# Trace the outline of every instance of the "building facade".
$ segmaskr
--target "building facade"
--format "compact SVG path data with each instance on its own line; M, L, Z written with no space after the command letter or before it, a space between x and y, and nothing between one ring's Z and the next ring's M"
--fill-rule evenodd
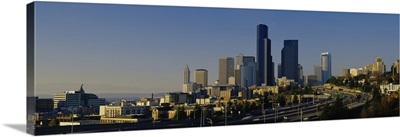
M190 82L190 71L188 65L186 64L184 71L184 84L189 84Z
M234 77L234 59L230 57L224 57L219 59L219 85L227 85L229 81L229 77Z
M266 85L273 85L274 83L274 72L273 70L274 68L272 60L271 49L271 41L268 36L268 26L264 24L259 24L257 27L257 42L256 40L257 46L257 85L259 86L263 84Z
M194 81L198 86L198 87L202 88L208 86L208 71L205 69L196 69L195 72Z
M292 79L296 82L298 82L299 77L298 64L298 40L284 40L284 46L282 50L281 51L281 75L282 77L286 77L288 79Z
M317 80L316 84L318 85L322 85L323 84L322 80L323 82L323 75L322 66L318 65L314 65L314 74L317 78Z
M384 63L385 62L383 62L381 57L377 57L373 66L373 72L377 72L381 74L382 74L386 71L386 67Z
M325 84L327 80L331 78L332 74L332 61L330 52L325 52L321 54L321 58L322 74L322 83L320 84Z
M342 76L345 77L349 75L350 75L350 69L342 69Z
M53 101L54 99L54 109L66 108L71 107L79 106L88 107L90 106L95 108L98 110L100 105L105 105L106 100L103 98L98 98L98 96L94 94L90 93L85 93L85 91L83 89L83 84L80 89L81 90L75 91L67 91L60 93L55 93L54 96Z

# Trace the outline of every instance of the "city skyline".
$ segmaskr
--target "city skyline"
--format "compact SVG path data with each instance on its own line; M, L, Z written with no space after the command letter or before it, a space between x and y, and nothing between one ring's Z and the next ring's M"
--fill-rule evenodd
M207 69L209 74L209 83L213 83L218 78L218 59L223 56L234 57L240 53L256 57L256 24L265 23L269 28L273 60L276 69L281 56L279 51L283 46L283 39L299 39L299 64L303 65L304 76L312 74L314 64L319 64L321 52L329 51L333 54L332 71L334 76L339 76L342 68L362 67L367 64L372 63L377 56L381 56L386 65L390 65L397 59L398 43L398 16L379 14L330 13L318 12L281 11L265 11L230 9L210 9L204 10L195 8L139 6L67 4L62 7L50 7L57 4L38 3L38 6L43 6L37 12L38 21L37 26L37 56L38 94L51 94L76 88L76 84L83 83L88 86L89 91L99 93L126 93L163 92L180 91L182 82L182 69L186 63L194 70L200 68ZM201 19L211 20L216 19L227 19L222 23L216 22L196 23ZM284 16L290 19L310 19L310 21L297 21L291 24L286 24ZM176 21L170 19L181 19L185 17L190 17L187 24ZM304 25L309 32L304 34L301 30L292 29ZM156 15L162 19L163 23L154 23ZM134 17L142 17L146 20L137 23ZM321 26L308 27L307 22L315 26L314 20ZM315 33L324 36L319 42L317 35L311 35ZM362 55L366 51L373 51L377 53ZM388 45L381 51L377 51L383 47L377 45L379 44ZM101 8L110 8L111 12L105 12ZM83 13L77 16L73 16L77 10ZM343 49L344 47L355 44L349 47L350 52ZM333 27L329 20L337 21ZM235 22L243 18L247 21ZM210 16L212 12L221 13ZM200 18L194 18L190 15L200 16ZM338 19L348 19L348 21L336 20ZM356 34L362 34L367 35L362 37ZM69 20L69 24L61 23ZM383 22L389 24L382 27ZM57 36L55 33L65 32ZM311 14L313 18L305 15ZM234 14L240 11L240 15ZM335 44L339 47L331 47ZM321 18L326 20L320 22ZM343 35L333 35L338 33ZM348 39L350 35L352 39Z

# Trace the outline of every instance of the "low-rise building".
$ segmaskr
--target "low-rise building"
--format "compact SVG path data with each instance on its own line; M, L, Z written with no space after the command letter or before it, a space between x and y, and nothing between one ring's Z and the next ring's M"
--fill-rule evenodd
M350 74L352 77L360 75L367 75L369 71L365 69L361 68L353 68L351 69L350 70Z
M169 118L169 111L173 109L170 107L157 107L153 109L152 112L152 116L153 120L158 120L165 119Z
M292 79L287 79L287 77L283 76L285 77L279 78L277 80L277 85L280 87L284 87L294 85L297 83Z
M253 90L253 94L265 95L263 94L265 93L269 93L278 94L280 90L279 86L261 86L257 87L257 88Z
M380 85L380 90L382 94L390 94L392 92L398 92L400 87L400 84L395 84L389 83L391 84Z

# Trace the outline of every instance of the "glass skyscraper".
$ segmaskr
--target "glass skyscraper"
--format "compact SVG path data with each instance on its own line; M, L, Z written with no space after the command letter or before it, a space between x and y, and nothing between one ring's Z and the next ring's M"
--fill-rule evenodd
M288 79L292 79L296 82L300 82L297 80L299 79L298 62L298 40L284 40L284 46L282 50L281 51L281 62L282 60L281 67L281 74L282 78L284 76Z
M268 37L268 26L264 24L259 24L257 27L257 74L257 85L259 86L263 84L270 85L274 85L274 72L273 70L274 68L272 60L271 51L271 41Z
M321 54L321 58L322 74L322 82L323 84L327 82L326 81L330 78L331 78L332 74L331 65L331 56L330 52L325 52Z

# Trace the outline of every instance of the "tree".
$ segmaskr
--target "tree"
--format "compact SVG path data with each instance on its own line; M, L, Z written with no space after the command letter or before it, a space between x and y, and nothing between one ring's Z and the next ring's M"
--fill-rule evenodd
M296 94L295 94L293 98L293 103L299 103L299 100Z
M199 119L201 116L201 109L199 104L196 104L194 110L194 118Z
M352 89L356 86L355 85L354 79L351 79L349 83L349 88Z
M249 111L251 111L251 112L256 109L256 105L255 102L251 102L249 106Z
M283 107L286 106L286 100L284 96L283 95L279 95L277 99L277 103L281 104L279 105Z
M184 111L184 108L180 106L178 106L176 112L175 110L175 114L174 119L177 120L182 120L187 118L187 117Z
M241 114L246 114L244 113L248 112L249 108L249 105L247 101L244 101L243 105L242 106L242 111L243 113Z
M48 124L49 127L56 126L56 120L55 119L51 119Z
M332 105L328 105L328 104L324 106L323 111L320 116L320 119L323 120L331 120L340 119L351 118L352 116L352 115L346 105L343 104L343 102L342 98L339 97L338 96L336 100Z
M397 99L390 98L390 96L383 96L379 98L374 98L373 100L369 101L366 104L365 103L361 112L361 117L367 118L374 117L380 117L395 116L399 116L399 100Z

